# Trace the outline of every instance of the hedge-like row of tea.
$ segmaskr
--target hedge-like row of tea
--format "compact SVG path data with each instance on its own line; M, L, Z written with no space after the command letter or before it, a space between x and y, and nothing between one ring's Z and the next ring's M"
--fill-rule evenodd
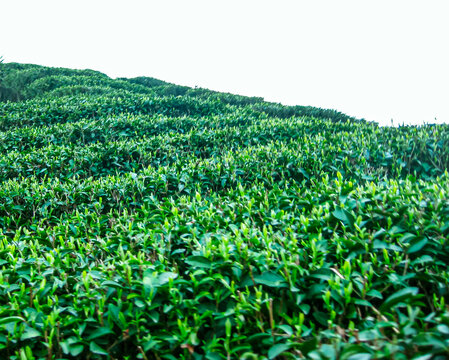
M15 94L0 105L0 358L25 360L38 359L346 359L446 359L449 355L449 125L386 128L333 111L302 106L288 107L252 98L178 86L151 78L113 79L95 71L46 68L34 65L0 64L2 98Z

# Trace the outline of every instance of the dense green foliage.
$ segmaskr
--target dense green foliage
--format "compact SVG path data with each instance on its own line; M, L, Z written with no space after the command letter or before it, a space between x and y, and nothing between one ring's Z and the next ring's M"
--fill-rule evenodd
M0 358L23 359L275 359L443 359L449 356L449 129L447 125L386 128L333 111L302 106L288 107L252 98L178 86L147 77L113 80L95 71L46 68L34 65L1 64L1 84L17 95L0 104Z

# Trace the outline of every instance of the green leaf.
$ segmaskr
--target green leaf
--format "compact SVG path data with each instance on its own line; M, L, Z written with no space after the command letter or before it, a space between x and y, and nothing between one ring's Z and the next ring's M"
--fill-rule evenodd
M92 332L88 337L87 340L89 340L89 341L103 336L111 334L115 334L114 333L110 328L104 327L100 327Z
M205 268L209 269L212 268L212 263L210 260L203 256L190 256L184 261L188 264L193 267L201 268Z
M41 336L41 334L38 330L27 326L21 337L21 340L25 340Z
M419 289L415 287L410 287L402 289L393 295L392 295L381 305L380 310L390 310L397 304L414 296L418 293Z
M300 303L299 308L304 314L308 315L310 311L311 307L309 304L307 304L303 303L305 304L301 304Z
M414 344L418 346L430 346L436 348L434 349L442 350L446 350L447 346L445 342L441 338L440 334L424 333L422 333L414 338Z
M299 350L305 355L309 354L309 353L317 348L318 344L318 339L319 338L315 337L302 343L298 346Z
M1 318L0 321L0 325L16 322L25 321L23 318L16 316L10 316L12 317Z
M110 280L107 280L103 282L100 284L104 287L122 288L124 287L122 286L118 283L114 281Z
M89 347L91 352L95 354L102 355L106 355L107 357L108 353L107 352L94 342L90 342L90 346Z
M283 325L278 325L277 327L282 330L288 335L290 336L293 335L293 330L291 326L285 324Z
M409 243L416 238L416 235L412 233L406 233L401 237L400 241L403 243Z
M310 176L307 171L303 168L299 168L299 172L301 172L301 173L306 179L310 179Z
M411 359L413 360L427 360L432 358L434 356L431 354L426 354L424 355L416 355L416 356Z
M354 302L357 306L358 305L370 307L372 307L372 305L369 301L362 299L355 299Z
M368 360L372 359L372 354L366 353L357 353L359 354L354 354L348 357L347 360Z
M441 324L437 326L437 330L441 333L447 335L449 335L449 328L448 326L444 324Z
M287 284L284 278L280 275L273 272L264 272L263 274L257 275L254 276L254 280L257 284L261 284L270 287L280 288L283 287L287 287Z
M320 279L326 281L326 282L332 278L332 271L329 269L325 268L321 268L317 270L312 272L311 272L309 276L315 278Z
M145 270L143 277L143 284L146 297L152 290L153 289L157 289L157 288L162 286L169 282L170 279L174 279L178 277L178 274L177 274L173 272L165 272L158 274L151 269L146 271Z
M335 211L332 214L333 216L339 220L345 225L351 228L353 228L354 222L355 224L355 219L353 215L349 212L347 210L340 208L342 207L337 207Z
M405 231L405 229L399 226L395 225L396 226L392 226L392 227L388 232L391 234L397 234L404 233Z
M76 227L72 224L69 224L69 226L73 234L76 236L78 235L78 231Z
M325 312L318 311L314 311L316 312L313 312L313 316L321 325L326 326L328 322L329 318L329 314Z
M288 350L291 348L291 344L276 344L269 349L268 354L268 358L270 359L274 359L279 355Z
M70 354L73 356L77 356L83 352L84 348L85 347L81 344L73 344L71 345L70 346Z
M427 238L424 237L424 238L419 239L419 238L411 243L412 245L407 249L407 253L409 254L417 252L421 250L428 242Z
M368 360L373 358L373 354L368 353L366 347L365 347L361 345L353 344L345 347L341 354L341 359L344 360Z
M159 274L157 279L159 283L159 287L160 286L167 284L169 281L169 279L176 279L178 276L178 274L173 272L165 272L160 274Z
M214 352L208 352L207 354L206 352L205 358L208 360L222 360L222 358L218 353Z
M60 347L61 347L64 354L69 354L69 345L68 341L60 341Z
M417 258L413 261L410 263L413 265L418 264L422 264L432 262L435 260L430 256L428 255L424 255Z
M381 299L383 299L383 297L382 292L381 294L378 290L372 289L368 291L366 295L369 296Z

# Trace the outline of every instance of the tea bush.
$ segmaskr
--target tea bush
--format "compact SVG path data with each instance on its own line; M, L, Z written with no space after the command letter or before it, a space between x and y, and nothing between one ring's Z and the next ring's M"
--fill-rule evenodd
M449 355L449 125L434 125L387 128L334 111L302 106L288 107L254 98L176 86L152 78L114 79L93 71L45 68L34 65L1 64L8 86L14 86L24 100L0 104L0 358L17 359L362 359L446 359Z

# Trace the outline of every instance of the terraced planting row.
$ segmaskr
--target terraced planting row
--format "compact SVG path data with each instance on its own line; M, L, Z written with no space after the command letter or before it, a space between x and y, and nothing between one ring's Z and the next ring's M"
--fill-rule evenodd
M385 128L329 110L266 103L261 100L186 88L143 78L112 80L101 74L3 63L10 83L31 99L0 104L0 328L0 359L347 359L446 359L449 353L449 125L414 127ZM108 95L82 93L57 97L56 90L78 85L111 89ZM182 96L165 96L176 89ZM134 84L118 95L125 83Z

